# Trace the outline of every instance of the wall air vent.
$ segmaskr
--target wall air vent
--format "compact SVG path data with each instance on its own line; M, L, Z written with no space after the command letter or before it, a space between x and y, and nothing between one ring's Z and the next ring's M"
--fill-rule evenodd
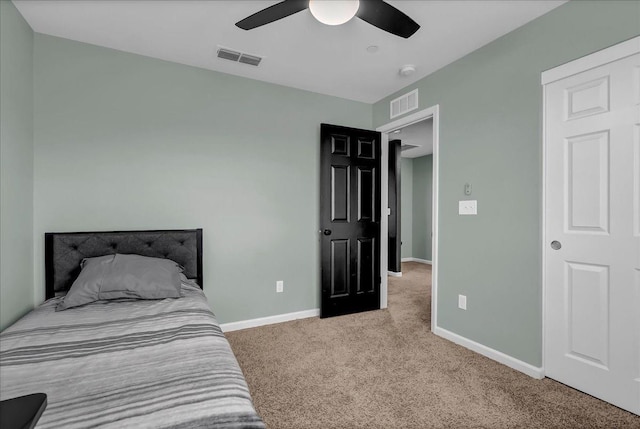
M217 53L217 57L220 58L236 62L238 62L254 66L258 66L263 58L261 57L244 53L221 47L219 47Z
M417 109L419 104L418 99L418 89L416 89L406 94L394 99L390 103L390 118L392 119L396 117L404 114L413 110Z

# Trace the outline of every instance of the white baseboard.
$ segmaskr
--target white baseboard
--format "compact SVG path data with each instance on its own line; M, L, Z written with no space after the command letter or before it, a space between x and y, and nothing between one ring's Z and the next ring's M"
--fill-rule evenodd
M402 272L398 272L388 271L388 275L390 276L397 277L402 277Z
M431 265L433 261L429 260L411 257L407 257L405 258L401 258L401 262L414 262Z
M290 321L300 319L312 317L318 317L320 313L320 309L312 309L289 313L271 316L253 319L235 322L221 324L220 326L223 332L228 332L262 326Z
M537 379L541 379L545 377L543 368L537 367L522 361L491 348L461 336L445 329L436 326L433 332L437 335L478 353L518 371Z

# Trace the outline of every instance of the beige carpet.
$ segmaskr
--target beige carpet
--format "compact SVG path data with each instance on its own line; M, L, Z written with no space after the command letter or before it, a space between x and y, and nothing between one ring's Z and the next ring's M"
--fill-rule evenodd
M432 334L430 330L430 267L415 263L402 264L403 278L389 278L389 309L327 319L314 318L228 333L228 338L246 376L257 409L269 429L400 428L640 428L639 417L548 379L536 380Z

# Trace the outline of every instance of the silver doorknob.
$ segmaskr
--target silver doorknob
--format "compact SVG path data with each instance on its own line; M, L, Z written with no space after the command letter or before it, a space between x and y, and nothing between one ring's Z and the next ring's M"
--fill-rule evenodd
M553 250L559 250L562 246L560 242L553 240L550 245Z

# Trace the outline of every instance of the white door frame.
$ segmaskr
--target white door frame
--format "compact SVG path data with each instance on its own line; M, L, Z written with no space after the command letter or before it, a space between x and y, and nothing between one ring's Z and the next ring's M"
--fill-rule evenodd
M544 375L546 356L546 320L547 316L546 305L547 286L546 281L546 261L549 239L546 234L547 158L547 145L548 147L546 116L546 96L545 85L588 70L604 65L640 52L640 36L639 36L620 43L548 70L541 72L541 84L543 88L542 115L543 121L542 140L543 149L542 176L542 209L541 213L542 263L542 362L542 374Z
M387 308L388 304L388 239L388 215L388 168L384 168L388 165L389 132L425 120L433 118L433 183L432 206L432 274L431 331L435 330L437 326L437 298L438 246L438 208L439 134L439 105L435 105L376 128L382 135L381 153L381 211L382 215L381 222L381 247L380 256L381 260L380 267L381 276L380 301L380 308Z

